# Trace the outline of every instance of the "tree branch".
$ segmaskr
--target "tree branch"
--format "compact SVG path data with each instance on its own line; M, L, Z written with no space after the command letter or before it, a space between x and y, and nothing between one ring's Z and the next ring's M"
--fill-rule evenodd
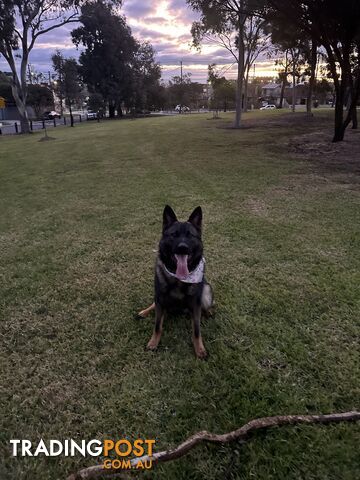
M33 37L33 39L31 43L31 46L33 46L37 38L41 35L67 24L68 23L73 23L78 21L78 13L74 13L67 18L60 22L42 30L39 30Z
M220 39L216 41L216 37L215 35L213 36L209 34L204 34L204 38L210 42L220 46L226 49L234 58L237 63L238 61L238 57L233 48L231 38L228 34L224 33L220 33L216 36Z
M342 413L336 413L325 415L293 415L266 417L255 419L250 421L238 429L225 434L215 434L205 431L199 432L191 436L175 448L161 451L156 453L152 456L147 455L139 458L135 458L131 460L131 467L135 466L141 461L142 463L151 461L155 463L165 462L182 457L195 447L203 442L218 443L225 444L237 440L247 441L250 434L256 430L267 429L271 427L279 426L303 424L320 424L337 423L347 421L360 421L360 412L354 411ZM119 470L113 469L104 469L102 465L95 465L81 470L69 476L67 480L88 480L98 478L102 476L119 476Z

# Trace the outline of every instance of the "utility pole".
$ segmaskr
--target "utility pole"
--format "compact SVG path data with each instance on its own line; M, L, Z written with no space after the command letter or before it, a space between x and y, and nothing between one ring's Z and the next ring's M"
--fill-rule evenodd
M180 78L181 78L180 85L180 93L181 91L180 100L180 108L179 112L180 114L182 113L182 109L183 93L183 63L181 60L180 62L181 73Z

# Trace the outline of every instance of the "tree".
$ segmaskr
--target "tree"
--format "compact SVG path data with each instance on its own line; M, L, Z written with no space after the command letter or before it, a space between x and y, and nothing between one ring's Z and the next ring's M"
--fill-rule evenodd
M318 62L318 44L316 38L312 35L310 42L309 48L305 53L305 55L309 64L310 73L309 86L306 106L308 115L312 115L312 104L313 94L315 89L316 83L316 70Z
M191 109L195 109L199 110L201 102L202 104L203 102L203 85L197 82L190 82L187 86L186 92L187 96L187 101L186 99L187 107L188 105Z
M206 32L213 35L222 36L230 47L232 42L227 40L231 38L231 34L235 31L237 52L235 56L235 60L237 64L236 114L234 125L235 128L240 128L241 124L242 103L245 71L245 60L246 22L253 17L257 17L261 18L264 12L266 2L259 0L187 0L187 3L196 11L200 12L201 16L200 22L194 25L192 31L195 44Z
M87 105L90 110L94 112L98 112L101 116L104 110L104 101L102 95L98 93L91 93L88 99Z
M39 118L44 110L49 109L54 109L54 98L51 90L47 87L36 84L28 86L28 97L27 101L28 105L32 107L34 110L36 117Z
M188 97L187 95L188 87L191 83L191 74L186 72L182 77L177 75L173 76L168 83L168 89L169 103L173 108L177 105L185 106L188 102Z
M289 23L285 14L280 14L272 12L268 15L268 20L270 24L271 34L271 39L276 53L283 52L285 59L278 62L284 69L279 75L282 81L281 95L280 100L280 108L282 108L284 93L288 75L291 73L292 81L292 111L295 112L296 98L296 79L302 75L302 70L306 63L306 59L309 48L309 39L307 33L298 29L294 30L293 26ZM315 74L316 63L313 67Z
M52 57L53 67L58 77L57 82L57 89L60 94L65 100L67 106L68 106L70 114L71 125L73 128L74 124L72 109L73 104L80 99L82 90L79 77L79 67L76 60L72 58L65 60L59 50Z
M244 82L242 107L244 111L247 111L247 96L250 70L253 65L259 56L270 48L270 35L265 31L266 25L265 20L259 17L251 16L244 23ZM225 27L222 31L216 32L208 32L206 25L201 22L193 22L191 31L193 38L193 45L199 49L201 44L204 40L219 46L227 50L231 55L234 60L234 63L238 64L239 60L237 44L238 42L238 33L233 28L231 24Z
M268 28L267 21L260 17L256 16L251 16L245 21L244 38L245 57L244 70L244 111L247 111L247 95L249 80L249 72L259 56L270 49L270 40L271 36L268 32Z
M220 75L216 70L216 64L212 64L208 66L208 80L211 85L212 89L212 94L211 99L210 106L216 110L215 118L217 118L219 109L222 108L225 113L229 107L235 105L236 93L236 86L234 82L226 79L225 77Z
M137 110L141 110L141 111L154 109L156 104L158 103L158 91L160 88L161 69L159 64L155 60L155 53L153 47L147 42L142 43L144 44L137 43L134 58L133 66L131 70L131 88L132 94L128 99L127 103L129 108L133 107Z
M182 77L177 75L172 77L169 81L167 86L168 106L173 109L176 105L186 106L193 109L198 109L203 99L203 86L197 82L191 82L191 73L185 73Z
M293 93L292 110L295 111L295 89L296 77L305 76L309 77L307 100L306 104L307 108L307 113L311 116L312 108L312 100L318 57L318 43L314 37L313 33L303 28L294 29L294 27L288 19L286 12L273 11L269 10L267 16L268 20L275 52L283 52L285 59L278 62L284 69L280 76L282 81L280 108L282 108L282 102L288 75L291 73L292 77Z
M80 21L82 25L71 32L73 41L77 46L81 44L85 47L79 58L81 75L90 92L101 94L109 109L109 117L114 117L117 109L119 115L122 115L121 103L131 96L132 69L138 45L132 34L123 16L119 16L111 5L103 1L99 0L97 2L84 5L81 9Z
M281 68L281 70L278 74L281 85L280 97L279 101L278 108L282 109L283 107L284 97L285 93L285 89L288 84L288 80L289 71L291 64L290 58L289 57L289 53L286 47L283 52L284 57L275 61L275 65ZM278 53L280 51L275 48L274 52Z
M28 90L27 71L29 56L39 38L49 32L64 25L78 20L78 7L83 3L79 0L64 0L60 1L48 0L0 0L0 53L8 64L12 72L11 85L13 95L20 115L22 133L30 132L27 108Z
M328 98L333 98L334 92L334 86L332 82L330 83L327 79L323 78L319 81L316 81L314 85L314 93L315 97L318 101L321 104L326 103L326 101L330 99Z
M359 65L360 59L358 53L360 49L360 3L356 0L344 0L340 2L336 0L268 0L275 12L286 15L288 23L295 28L305 31L318 45L322 45L326 52L329 71L334 84L336 94L335 113L334 142L342 141L347 127L351 121L356 124L356 107L360 93L360 70ZM344 119L344 105L347 91L350 91L351 99Z

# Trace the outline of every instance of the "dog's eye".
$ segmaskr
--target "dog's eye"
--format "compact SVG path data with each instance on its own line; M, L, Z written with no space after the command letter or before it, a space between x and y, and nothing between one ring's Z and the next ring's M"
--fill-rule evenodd
M175 231L176 232L173 232L169 235L173 238L178 238L180 234L179 232Z

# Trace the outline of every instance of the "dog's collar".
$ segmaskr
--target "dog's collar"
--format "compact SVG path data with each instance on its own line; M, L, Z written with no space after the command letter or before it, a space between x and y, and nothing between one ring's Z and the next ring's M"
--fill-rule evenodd
M169 276L176 278L180 281L184 283L189 283L191 284L200 283L203 281L205 268L205 259L203 256L195 269L191 272L189 274L185 279L179 279L176 275L176 274L171 272L168 270L163 262L161 262L164 268L164 269Z

